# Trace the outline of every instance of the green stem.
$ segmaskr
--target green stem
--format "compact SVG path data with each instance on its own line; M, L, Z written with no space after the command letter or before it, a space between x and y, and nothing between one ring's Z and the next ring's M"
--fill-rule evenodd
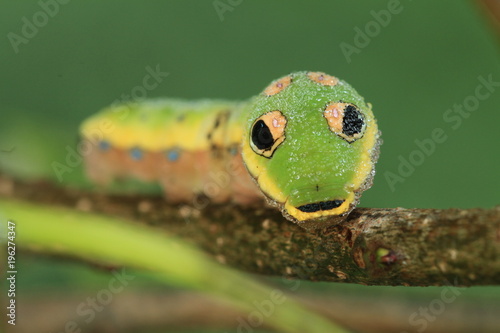
M213 261L206 255L189 245L170 236L143 226L134 225L126 221L115 218L83 213L65 209L37 205L0 198L0 212L11 221L16 222L16 244L21 248L43 253L70 255L89 261L120 266L127 266L158 273L158 277L167 282L211 293L230 300L240 309L245 312L259 312L254 317L264 319L265 324L283 332L297 333L302 332L347 332L321 316L308 310L302 305L277 289L273 289L258 283L250 278ZM7 226L3 225L2 234L7 230ZM252 326L252 322L243 317L246 322Z

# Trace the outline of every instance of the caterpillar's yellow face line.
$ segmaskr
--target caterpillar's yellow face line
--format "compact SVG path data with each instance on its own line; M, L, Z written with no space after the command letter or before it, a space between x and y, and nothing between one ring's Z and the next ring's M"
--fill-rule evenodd
M295 206L287 199L285 203L284 208L290 216L299 222L302 222L314 219L322 218L330 216L340 216L348 212L355 198L354 194L352 193L344 197L333 198L329 200L325 200L307 203Z

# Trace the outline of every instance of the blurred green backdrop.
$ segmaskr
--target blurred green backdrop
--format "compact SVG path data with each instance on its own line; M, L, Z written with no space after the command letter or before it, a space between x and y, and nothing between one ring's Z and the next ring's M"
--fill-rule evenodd
M170 74L146 97L161 97L245 99L261 91L271 80L296 70L322 71L338 76L351 84L373 105L384 139L373 188L364 194L361 205L371 207L490 207L500 203L499 151L500 89L494 85L487 97L474 103L474 96L481 77L500 82L497 39L485 17L471 1L417 1L403 0L389 17L384 17L380 10L387 10L388 1L243 1L235 7L224 1L226 11L218 13L213 1L73 1L62 5L44 22L41 5L36 1L9 2L2 0L0 14L0 95L0 150L15 150L0 153L1 170L23 177L57 178L50 164L55 161L64 162L67 146L76 147L78 125L86 117L140 86L149 66ZM436 145L434 152L419 160L413 171L401 175L401 161L423 156L414 140L429 140L435 128L441 128L448 139ZM465 103L473 111L454 129L443 117L452 115L446 110ZM64 175L63 186L82 183L81 169ZM348 44L358 49L347 58L341 48ZM400 176L400 182L387 182L388 174ZM26 22L39 24L31 31ZM359 35L367 29L368 37Z
M15 147L14 152L1 154L2 165L9 170L54 176L51 161L64 161L66 145L76 146L78 124L86 117L142 84L148 66L170 74L155 89L147 92L147 97L169 96L187 98L212 98L245 99L261 91L270 80L295 70L320 70L347 80L373 105L384 139L374 187L363 196L362 205L377 207L489 207L499 203L500 178L498 174L500 159L499 149L500 95L496 90L473 111L456 130L443 120L446 110L474 95L479 76L500 81L497 41L482 13L470 1L402 1L395 14L383 19L389 24L378 24L372 11L387 10L387 2L357 1L313 1L306 4L300 1L244 1L218 14L213 1L150 1L143 3L136 1L84 1L61 4L57 13L45 23L37 13L44 9L35 1L3 2L0 14L1 38L0 149ZM448 139L422 161L415 155L417 164L414 171L389 185L387 171L399 176L400 156L407 160L417 148L415 141L430 138L434 128L442 128ZM13 45L14 34L23 38L24 18L35 25L35 35ZM359 50L346 58L340 46L348 44ZM79 175L80 170L64 175L67 184ZM357 28L368 33L367 38L358 37Z

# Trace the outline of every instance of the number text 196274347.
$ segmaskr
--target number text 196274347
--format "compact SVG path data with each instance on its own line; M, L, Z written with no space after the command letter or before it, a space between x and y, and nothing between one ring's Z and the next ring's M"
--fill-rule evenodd
M7 295L9 299L7 310L8 323L15 326L16 316L16 303L15 299L16 293L16 277L17 273L16 264L16 257L15 259L16 251L15 239L16 237L16 226L15 222L8 221L7 242L7 274L8 288Z

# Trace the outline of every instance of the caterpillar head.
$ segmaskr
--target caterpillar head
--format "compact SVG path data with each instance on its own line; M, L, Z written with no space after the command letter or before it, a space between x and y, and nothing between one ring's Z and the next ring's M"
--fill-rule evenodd
M246 124L242 150L243 159L248 170L270 202L281 209L285 217L306 227L316 228L341 222L357 204L361 193L371 186L374 173L374 166L378 157L380 141L378 128L369 104L365 104L364 100L351 86L335 77L319 72L296 72L273 82L257 97L248 106L248 120Z

